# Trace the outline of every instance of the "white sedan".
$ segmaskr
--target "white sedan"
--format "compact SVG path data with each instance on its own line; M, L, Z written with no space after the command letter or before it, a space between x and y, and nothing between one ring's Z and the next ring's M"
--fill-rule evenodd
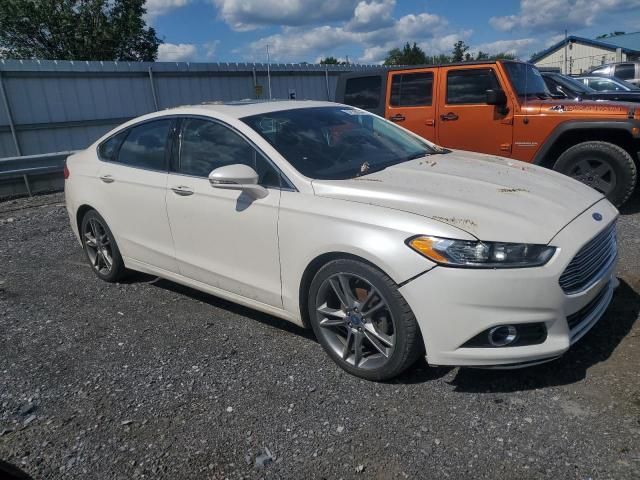
M65 170L66 201L71 224L97 277L115 283L130 269L156 275L311 328L328 354L342 369L365 378L379 380L397 376L423 354L430 364L513 368L551 360L563 354L598 321L610 303L616 283L614 272L617 255L615 223L618 212L601 194L578 182L547 169L492 156L443 149L379 117L351 107L328 102L282 101L188 106L145 115L116 128L87 149L68 158Z

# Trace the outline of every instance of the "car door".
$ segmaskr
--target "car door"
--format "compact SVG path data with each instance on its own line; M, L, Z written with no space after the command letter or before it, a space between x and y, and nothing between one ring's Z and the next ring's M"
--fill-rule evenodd
M242 134L227 125L212 119L197 117L184 117L181 121L179 134L174 145L167 192L167 209L175 246L175 251L181 274L190 279L276 307L282 308L277 224L280 198L280 173ZM257 199L244 192L213 187L208 180L209 173L216 168L234 164L247 164L259 173L259 183L268 189L266 197Z
M165 199L168 167L168 148L169 138L174 126L174 118L166 118L139 123L124 130L104 141L98 148L98 156L102 160L98 173L100 181L97 188L99 212L106 220L115 236L123 256L150 265L166 270L176 272L177 266L173 249L173 243L166 213Z
M433 102L434 81L435 77L435 69L425 70L394 71L390 73L389 84L386 101L387 108L385 114L386 118L414 132L431 141L436 142L436 108Z
M500 107L487 104L487 90L494 89L508 90L502 86L494 68L483 66L450 67L442 70L443 80L438 87L439 95L437 118L438 143L446 147L504 156L510 156L512 147L513 108L512 101L508 98L508 112L502 111Z

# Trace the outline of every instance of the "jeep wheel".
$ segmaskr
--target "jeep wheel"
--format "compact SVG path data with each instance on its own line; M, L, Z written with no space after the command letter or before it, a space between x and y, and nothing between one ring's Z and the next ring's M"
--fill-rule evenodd
M610 143L599 141L591 141L578 144L566 150L558 159L554 166L554 170L558 171L578 180L602 193L616 206L621 206L631 195L636 184L636 167L630 154L622 148Z

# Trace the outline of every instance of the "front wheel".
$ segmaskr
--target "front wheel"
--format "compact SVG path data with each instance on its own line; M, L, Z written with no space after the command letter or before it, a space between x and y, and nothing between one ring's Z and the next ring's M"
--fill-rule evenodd
M635 189L637 172L635 164L630 154L621 147L607 142L593 141L578 144L566 150L558 159L553 168L597 190L607 197L614 205L619 206L625 203Z
M413 364L423 352L423 343L415 317L393 281L386 275L370 265L354 260L343 259L330 262L320 269L311 283L308 304L309 317L316 337L330 357L343 369L354 375L371 380L384 380L397 376Z

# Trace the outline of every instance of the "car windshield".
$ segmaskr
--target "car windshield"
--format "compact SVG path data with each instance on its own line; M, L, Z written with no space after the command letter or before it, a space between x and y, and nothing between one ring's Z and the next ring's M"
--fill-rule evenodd
M589 85L591 87L598 91L638 91L640 89L634 85L623 80L616 78L597 76L591 76L587 77L577 77L581 79L585 78L588 79Z
M555 80L560 84L565 86L578 93L593 93L596 91L591 88L587 86L583 83L571 77L563 75L559 75L551 77Z
M545 98L550 97L551 95L538 69L530 64L515 62L504 62L504 66L513 87L519 96L535 96Z
M410 134L381 118L347 106L302 108L272 112L246 117L241 119L270 143L293 167L306 176L315 179L346 179L379 171L389 166L438 152L427 143Z

